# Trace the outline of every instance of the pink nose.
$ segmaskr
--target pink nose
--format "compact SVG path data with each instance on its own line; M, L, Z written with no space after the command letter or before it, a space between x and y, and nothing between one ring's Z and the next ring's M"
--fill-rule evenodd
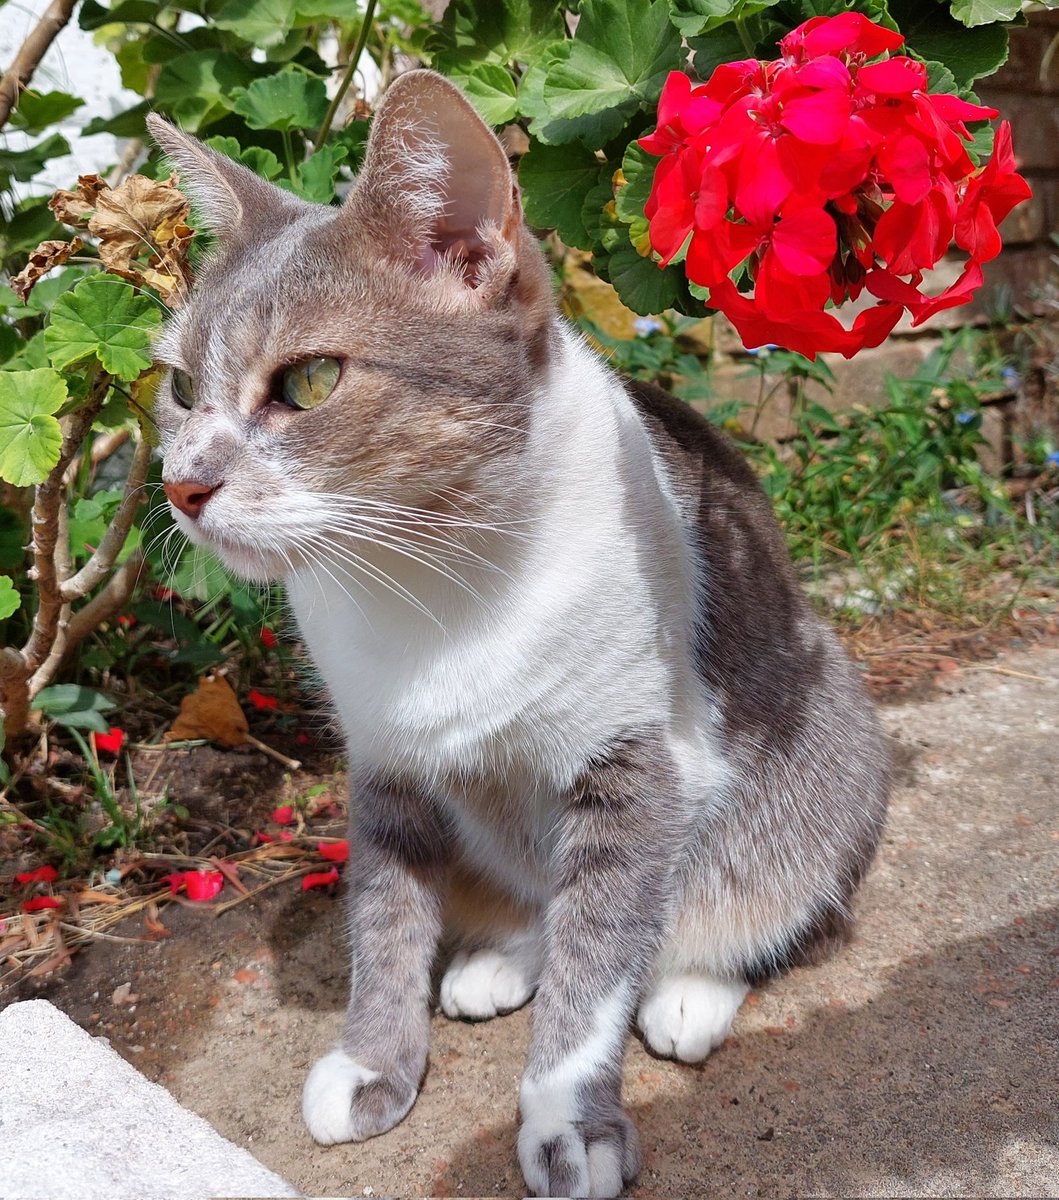
M193 519L197 519L206 503L219 489L221 485L211 486L196 482L184 481L175 483L168 482L164 483L164 490L171 503L184 514Z

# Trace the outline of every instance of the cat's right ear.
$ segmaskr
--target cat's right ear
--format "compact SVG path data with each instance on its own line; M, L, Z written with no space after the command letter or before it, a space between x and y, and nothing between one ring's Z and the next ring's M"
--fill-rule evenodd
M305 207L294 197L264 180L245 167L206 146L199 140L183 132L156 114L147 115L147 125L151 135L178 173L180 186L191 200L201 223L223 243L255 240L271 236L277 223L284 223Z

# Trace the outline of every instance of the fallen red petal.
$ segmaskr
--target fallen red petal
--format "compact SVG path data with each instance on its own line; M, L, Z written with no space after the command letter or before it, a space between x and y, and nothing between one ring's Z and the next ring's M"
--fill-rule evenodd
M31 913L41 910L52 909L57 909L63 906L63 902L61 898L50 896L41 896L23 902L22 908L24 912Z
M115 755L119 753L125 740L125 732L118 727L111 727L108 733L103 734L96 732L93 735L97 750Z
M325 872L307 874L302 880L302 890L306 891L314 888L327 886L338 883L340 877L337 867L333 867Z
M58 873L56 869L48 864L31 871L20 873L15 876L16 882L23 884L35 882L54 882L58 877Z
M295 818L295 814L293 806L285 805L274 809L272 815L272 819L276 824L285 825L293 824Z
M251 704L256 708L260 710L269 710L278 708L278 698L266 695L253 688L248 694L248 698Z
M222 889L224 885L224 877L221 872L205 871L189 871L184 873L186 893L189 900L197 902L204 902L213 899Z
M322 842L318 843L318 851L323 858L334 863L343 863L349 860L349 844L347 839L328 843Z

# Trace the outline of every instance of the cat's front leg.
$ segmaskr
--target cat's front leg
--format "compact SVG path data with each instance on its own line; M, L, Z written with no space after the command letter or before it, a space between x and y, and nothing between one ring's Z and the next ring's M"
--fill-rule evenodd
M591 765L565 802L560 819L553 860L553 899L547 912L545 963L536 1000L529 1060L521 1085L519 1159L527 1184L538 1196L615 1197L640 1169L639 1137L620 1103L622 1065L631 1015L669 923L674 859L683 834L682 805L669 755L660 736L626 737L603 758Z
M303 1093L303 1117L312 1136L323 1144L363 1140L389 1130L402 1119L414 1103L426 1064L429 1042L430 972L440 933L442 899L448 859L448 837L432 804L414 790L372 782L354 788L351 816L348 902L352 966L351 994L341 1042L311 1068Z

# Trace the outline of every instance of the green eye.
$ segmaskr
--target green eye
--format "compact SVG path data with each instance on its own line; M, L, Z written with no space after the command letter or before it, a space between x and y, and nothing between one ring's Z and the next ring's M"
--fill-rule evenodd
M174 369L172 373L171 384L174 397L181 406L189 410L194 406L194 381L189 374L179 369Z
M316 408L326 401L333 391L339 379L341 364L337 359L329 357L313 357L288 367L283 373L281 379L281 392L284 402L297 409L306 410Z

